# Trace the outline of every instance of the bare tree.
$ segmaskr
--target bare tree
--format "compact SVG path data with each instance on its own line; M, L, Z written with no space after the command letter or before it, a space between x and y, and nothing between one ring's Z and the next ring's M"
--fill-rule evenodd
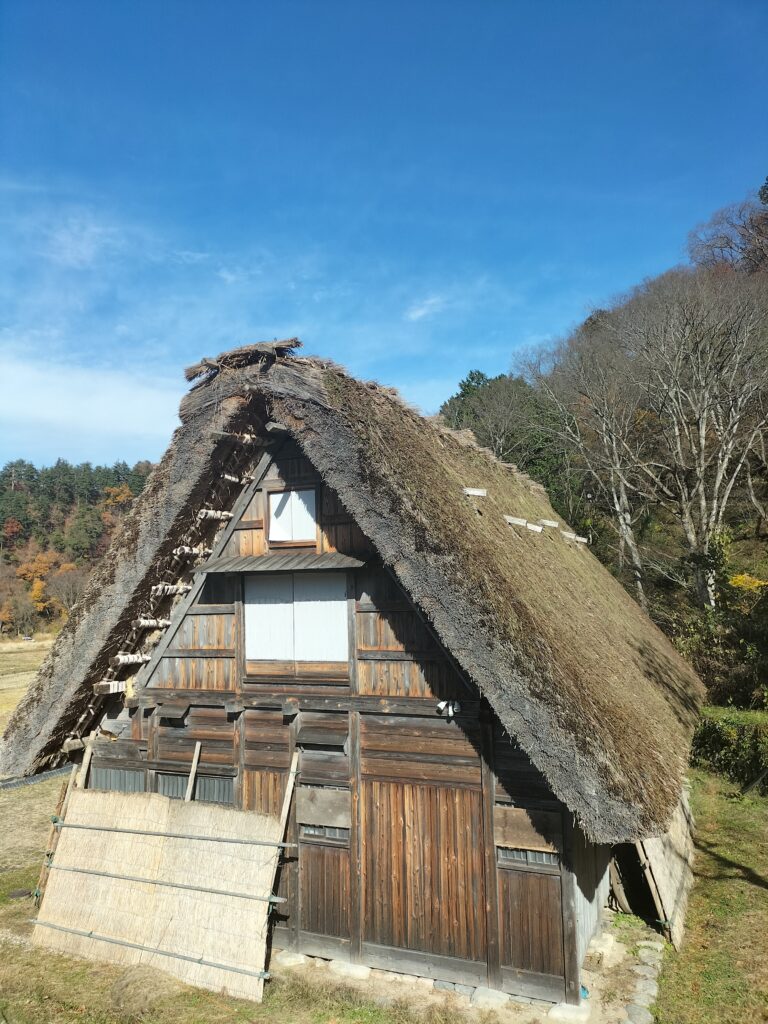
M56 572L51 575L47 582L47 587L50 594L69 612L81 597L88 577L88 572L74 565L64 565Z
M718 211L710 220L693 231L689 237L689 251L692 261L698 265L710 267L725 264L750 273L768 269L768 179L756 195Z
M619 562L623 564L626 551L633 578L637 598L643 608L647 609L643 560L634 527L643 510L637 491L629 485L633 467L632 452L636 450L635 436L640 415L640 392L633 380L624 352L616 346L610 326L611 313L597 310L582 327L556 350L548 367L539 364L534 370L534 378L558 414L558 431L565 445L575 451L605 499L613 515L619 539Z
M670 273L642 287L609 323L630 367L633 386L640 392L644 418L641 435L623 448L631 469L623 476L627 489L667 509L680 523L693 564L696 593L700 603L715 604L714 576L710 562L713 540L722 528L724 515L737 480L756 441L768 423L768 301L765 278L703 271Z
M640 603L645 605L643 553L637 539L635 525L649 507L662 507L679 522L692 567L695 593L700 603L714 605L713 543L721 529L736 482L768 426L768 277L719 270L673 271L642 286L623 302L593 316L556 351L550 371L539 375L540 385L559 410L562 436L577 451L610 503L621 542L628 554Z

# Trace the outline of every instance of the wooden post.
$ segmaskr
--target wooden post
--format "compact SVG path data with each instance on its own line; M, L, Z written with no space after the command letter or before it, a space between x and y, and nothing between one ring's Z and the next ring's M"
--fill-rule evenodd
M580 1004L580 965L578 955L578 939L576 897L576 885L573 830L574 826L572 813L566 809L563 813L563 847L561 863L561 882L563 929L563 945L565 972L565 1003Z
M184 799L186 803L191 801L194 789L195 779L201 751L201 741L196 741L191 768L188 780Z
M89 736L86 742L85 750L82 762L75 783L75 788L85 788L86 786L89 768L93 753L93 746L96 736L96 732L92 732Z
M495 779L493 771L493 748L492 723L486 719L487 711L481 726L482 740L481 772L482 776L482 807L483 811L482 832L485 872L485 899L488 984L490 988L500 988L502 983L500 960L498 883L496 849L494 831Z
M362 922L362 879L363 845L361 814L360 734L360 713L356 711L349 711L349 746L351 806L351 821L349 855L350 859L350 896L349 900L350 926L350 959L353 964L362 962L363 927ZM372 836L366 838L371 841Z
M46 848L46 854L39 877L35 894L35 905L39 908L50 871L50 864L58 842L60 831L52 822L49 832ZM79 769L79 765L73 765L69 778L61 787L55 811L55 816L61 819L65 818L70 794L74 786Z

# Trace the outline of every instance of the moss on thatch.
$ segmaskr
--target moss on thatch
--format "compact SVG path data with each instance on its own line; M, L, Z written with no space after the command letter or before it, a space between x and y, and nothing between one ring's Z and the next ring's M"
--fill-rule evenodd
M614 578L582 547L551 528L537 533L507 525L505 514L533 521L557 518L542 489L480 448L418 415L389 390L353 379L331 363L276 353L251 363L240 349L236 359L198 363L208 374L181 402L182 427L173 446L195 445L203 453L213 451L211 412L234 398L263 402L269 414L286 425L320 473L326 478L462 668L484 693L507 731L515 737L595 842L623 841L663 831L678 798L701 691L697 677ZM464 487L485 488L486 497L467 497ZM15 743L21 722L9 726L8 743ZM186 502L173 501L178 519ZM136 528L141 534L143 510L139 508ZM60 718L67 714L61 693ZM80 681L89 665L80 665Z

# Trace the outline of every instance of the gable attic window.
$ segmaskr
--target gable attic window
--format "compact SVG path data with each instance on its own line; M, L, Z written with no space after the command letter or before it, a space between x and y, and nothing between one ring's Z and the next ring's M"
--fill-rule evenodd
M344 679L348 679L349 641L346 574L342 572L286 573L277 574L246 575L244 586L244 614L246 671L248 675L277 675L281 676L330 675Z
M268 538L270 545L315 543L317 536L316 493L314 488L270 492L268 496L268 507L269 517Z

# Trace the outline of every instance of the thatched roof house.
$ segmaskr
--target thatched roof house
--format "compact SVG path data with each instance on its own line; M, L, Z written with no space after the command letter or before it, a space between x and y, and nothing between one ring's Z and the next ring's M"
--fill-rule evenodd
M664 831L677 802L702 689L696 675L620 585L584 547L547 528L542 533L511 527L504 516L557 520L542 488L488 453L418 415L388 389L354 379L329 361L286 354L261 359L254 345L200 365L201 379L180 405L181 425L38 675L5 731L0 768L6 774L31 773L59 760L62 744L93 699L91 686L120 648L179 536L216 485L220 453L229 444L220 432L237 432L272 419L286 425L312 463L333 488L461 667L487 697L500 719L595 841L616 843ZM472 501L463 488L484 488L488 496Z
M453 786L486 794L471 758L481 756L494 780L496 817L503 801L570 814L597 864L603 844L634 842L664 833L678 804L702 685L693 672L620 585L562 523L552 509L542 488L466 439L417 414L388 389L357 380L329 361L295 356L296 342L251 345L202 362L187 373L196 383L180 406L181 425L6 730L0 754L0 773L23 774L57 764L101 723L103 737L119 737L93 756L113 765L129 734L108 723L132 716L129 768L151 789L163 773L163 726L173 699L191 723L198 704L210 718L217 698L227 722L240 715L244 732L234 748L234 801L250 807L248 748L276 749L260 730L259 708L296 706L312 724L306 764L316 764L321 749L334 765L358 744L362 760L337 770L334 785L354 788L382 775L383 753L366 762L366 746L381 715L437 715L434 697L452 693L450 684L433 684L435 659L456 678L455 721L472 743L459 757ZM248 653L249 582L264 569L348 574L352 631L350 666L326 672L323 684L292 666L290 687L272 660L258 665ZM201 587L211 578L234 580L236 595L211 606L234 630L221 674L199 638L186 658L178 637L186 616L204 611ZM296 488L295 480L310 481L318 537L292 544L315 554L286 553L270 531L269 487ZM434 745L412 717L398 719L428 765L454 748ZM406 613L427 632L419 643L402 638ZM420 664L421 684L392 682L396 657L405 678ZM374 640L362 637L362 620L379 608ZM424 948L427 938L395 941L391 925L385 945ZM542 973L565 978L571 994L575 978L556 962ZM322 728L359 738L321 743ZM502 762L514 770L522 785L502 784ZM474 737L490 727L495 754ZM290 748L302 749L302 725L291 731ZM375 963L363 934L356 955ZM118 676L130 665L139 672L127 685ZM157 723L159 740L146 739L145 724ZM350 934L337 920L328 934ZM276 754L261 767L274 775ZM271 664L271 698L263 672ZM486 954L464 951L466 962ZM499 878L510 867L499 859Z

